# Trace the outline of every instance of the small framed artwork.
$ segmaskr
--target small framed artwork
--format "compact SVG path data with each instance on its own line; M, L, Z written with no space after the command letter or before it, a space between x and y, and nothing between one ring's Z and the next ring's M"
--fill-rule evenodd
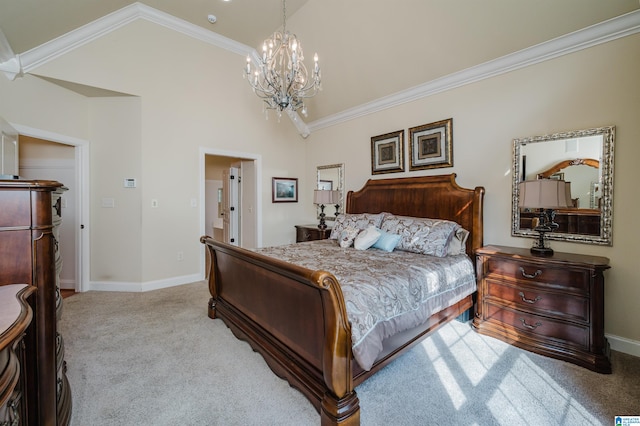
M272 177L272 203L287 202L298 202L298 178L292 178Z
M319 180L318 187L317 189L322 190L333 190L333 181L331 180Z
M372 174L376 174L400 172L404 172L404 130L401 130L377 136L371 138L371 152Z
M410 147L410 171L436 168L453 167L452 134L452 118L415 127L409 129Z

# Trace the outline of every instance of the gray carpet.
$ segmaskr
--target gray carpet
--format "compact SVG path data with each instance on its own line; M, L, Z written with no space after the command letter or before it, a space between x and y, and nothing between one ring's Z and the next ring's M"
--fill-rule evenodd
M204 282L144 293L89 292L77 294L64 300L61 328L65 342L68 371L73 397L72 425L319 425L320 416L302 394L274 375L261 357L244 342L237 340L223 322L207 318L208 291ZM601 375L568 363L532 354L472 331L469 325L454 321L357 388L361 406L361 424L370 425L613 425L614 415L640 415L640 358L613 352L613 375Z

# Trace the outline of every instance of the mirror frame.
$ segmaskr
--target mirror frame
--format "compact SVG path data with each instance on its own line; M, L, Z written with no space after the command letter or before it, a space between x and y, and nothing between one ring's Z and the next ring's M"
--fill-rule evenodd
M343 212L344 210L344 163L337 164L333 164L329 165L317 166L316 188L319 188L321 175L321 171L334 168L338 169L338 180L337 187L334 189L340 191L340 199L338 205L340 206L338 212ZM331 216L327 214L324 220L335 221L335 215ZM320 219L320 210L321 209L317 208L317 218Z
M521 173L521 147L528 144L559 140L580 138L590 136L603 135L602 157L600 163L602 180L601 184L602 194L600 225L600 236L591 235L560 233L550 232L546 234L550 240L585 243L612 246L613 205L614 157L615 125L596 128L515 139L513 141L512 188L512 236L538 238L538 232L530 229L520 229L520 210L518 206L518 185Z

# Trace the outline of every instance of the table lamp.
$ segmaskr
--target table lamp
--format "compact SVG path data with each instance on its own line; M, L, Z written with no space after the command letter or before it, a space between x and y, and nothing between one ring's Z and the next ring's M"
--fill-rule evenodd
M538 224L533 229L539 233L539 238L534 243L531 249L531 254L542 256L552 256L554 252L550 247L546 235L547 232L552 232L558 228L558 224L554 222L555 214L554 209L571 207L571 200L570 183L562 180L550 179L540 179L520 182L518 185L519 197L518 208L525 208L539 209L539 213Z
M320 217L320 222L318 225L318 229L326 229L327 227L325 220L325 215L324 211L325 205L334 203L333 196L334 192L330 190L314 190L314 204L319 205L321 210Z

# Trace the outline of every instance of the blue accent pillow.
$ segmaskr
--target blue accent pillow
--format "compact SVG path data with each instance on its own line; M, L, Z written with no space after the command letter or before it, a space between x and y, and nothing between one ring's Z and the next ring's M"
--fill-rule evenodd
M380 230L381 234L377 241L372 245L373 248L377 248L383 250L387 252L392 252L400 241L402 235L396 234L391 234Z

